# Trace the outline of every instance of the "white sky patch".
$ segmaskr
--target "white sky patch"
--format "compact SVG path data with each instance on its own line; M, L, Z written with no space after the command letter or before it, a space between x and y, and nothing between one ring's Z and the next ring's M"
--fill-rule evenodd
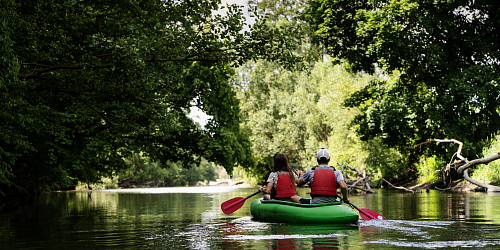
M208 120L212 118L212 116L210 116L205 113L197 107L194 106L190 108L190 112L188 116L189 117L195 122L199 124L202 128L206 125Z
M456 15L460 15L465 17L467 21L472 22L472 20L479 20L483 22L488 18L488 15L483 13L480 11L476 9L470 9L469 6L461 6L457 8L456 8L453 13Z
M233 4L237 4L238 6L242 6L243 16L245 17L247 26L244 27L244 30L249 32L248 25L251 25L255 23L255 17L251 17L251 15L254 13L249 13L248 10L248 0L222 0L220 6L226 6L226 4L230 5ZM219 14L224 15L226 11L226 9L218 9L220 10L214 13L215 14Z

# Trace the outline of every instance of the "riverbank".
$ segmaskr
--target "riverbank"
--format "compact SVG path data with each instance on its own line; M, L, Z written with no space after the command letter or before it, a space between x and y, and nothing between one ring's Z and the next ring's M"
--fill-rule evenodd
M463 180L456 180L451 183L444 184L442 181L438 182L430 183L425 183L411 182L407 184L403 185L403 187L413 190L427 190L425 191L432 190L444 191L461 192L485 192L486 189L470 183L468 181L461 179Z
M216 179L216 181L210 181L209 183L205 183L201 182L197 183L196 186L230 186L247 187L251 187L253 186L249 184L244 182L244 180L237 180L221 178L222 179Z

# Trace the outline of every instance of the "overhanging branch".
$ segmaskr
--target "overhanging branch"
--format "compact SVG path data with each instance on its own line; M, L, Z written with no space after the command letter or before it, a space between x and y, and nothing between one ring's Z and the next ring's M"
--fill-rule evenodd
M468 162L457 169L457 172L460 174L470 167L480 164L487 164L492 161L499 159L500 159L500 152L490 157L480 159L476 159Z
M79 70L88 68L91 69L96 69L109 68L116 67L116 64L89 65L60 65L52 66L44 65L33 63L24 63L21 65L28 65L45 66L45 68L35 70L31 73L25 74L18 74L19 79L27 79L38 78L44 73L45 73L57 70L65 70L63 69L72 70ZM211 62L216 62L219 60L209 59L183 58L152 58L150 59L144 59L145 62L156 62L179 61L190 61Z

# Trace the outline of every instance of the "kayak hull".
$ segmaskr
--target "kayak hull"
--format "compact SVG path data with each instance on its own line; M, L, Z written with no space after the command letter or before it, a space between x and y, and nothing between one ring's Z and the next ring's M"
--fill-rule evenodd
M250 208L253 218L259 221L285 223L310 224L341 224L356 223L359 219L359 215L350 208L341 204L341 202L326 203L320 204L304 204L275 200L264 200L261 198L253 201Z

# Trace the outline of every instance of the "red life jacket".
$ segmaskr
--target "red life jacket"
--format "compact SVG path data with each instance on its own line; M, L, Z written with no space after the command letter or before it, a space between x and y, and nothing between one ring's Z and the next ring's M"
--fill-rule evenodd
M337 183L335 175L335 167L328 167L316 166L314 171L314 175L311 184L311 197L318 196L337 196Z
M291 185L291 182L289 172L285 171L277 171L278 176L278 180L277 184L275 188L276 194L275 198L287 198L296 195L296 189L295 185Z

